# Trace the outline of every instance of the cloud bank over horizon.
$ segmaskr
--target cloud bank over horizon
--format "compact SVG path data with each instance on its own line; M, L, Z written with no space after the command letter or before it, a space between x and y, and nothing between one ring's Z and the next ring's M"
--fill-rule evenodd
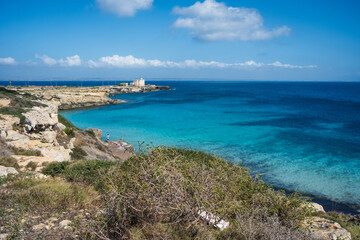
M187 59L183 61L176 61L138 58L131 55L124 56L116 55L102 57L97 60L93 60L83 61L78 54L57 60L44 54L42 55L35 54L35 60L39 59L37 61L29 60L23 63L17 63L14 58L9 57L7 58L0 58L0 64L8 65L19 64L30 66L46 66L51 67L55 66L66 67L76 67L99 68L129 68L127 69L136 68L190 68L194 69L201 68L214 68L218 69L231 68L235 69L238 68L259 68L268 67L290 69L313 69L319 67L315 65L296 65L275 61L271 63L266 63L250 60L243 62L226 63L217 61L202 61L191 59Z
M197 2L193 5L188 7L179 7L177 6L173 8L173 14L181 16L174 22L173 27L180 28L189 29L190 33L195 39L206 42L225 41L233 41L238 40L242 41L263 40L268 40L276 37L290 35L291 30L288 26L283 26L269 30L265 28L263 19L257 9L241 7L228 7L224 3L213 0L206 0L203 2Z
M6 57L8 58L0 58L0 64L3 65L16 65L17 63L14 58L10 57Z
M132 17L140 10L146 10L151 8L153 3L153 0L96 0L96 1L102 10L115 14L119 17Z

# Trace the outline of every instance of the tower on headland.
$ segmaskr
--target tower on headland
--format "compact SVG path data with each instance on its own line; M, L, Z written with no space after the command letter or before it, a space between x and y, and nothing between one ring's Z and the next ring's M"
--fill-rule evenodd
M145 85L145 81L142 77L139 79L137 79L132 82L134 83L130 83L131 86L140 87L144 87Z

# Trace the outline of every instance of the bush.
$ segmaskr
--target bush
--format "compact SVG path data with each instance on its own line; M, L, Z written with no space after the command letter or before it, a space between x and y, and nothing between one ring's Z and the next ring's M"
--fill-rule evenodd
M83 149L79 147L74 147L76 148L73 148L71 153L70 154L72 160L80 160L84 159L85 156L87 156L87 154Z
M280 230L286 230L295 236L302 235L297 229L302 221L309 213L301 207L302 199L295 195L290 198L285 197L283 193L274 191L271 187L260 180L252 178L247 169L202 152L163 147L159 147L146 154L140 154L110 169L107 175L107 183L104 189L106 201L106 210L103 217L107 222L100 224L101 228L107 230L102 237L107 237L111 239L128 238L134 234L133 230L139 231L148 238L164 238L168 237L183 239L212 239L221 238L228 239L235 238L239 239L250 238L238 228L244 221L238 216L251 215L257 215L253 222L272 220L273 226ZM199 211L206 211L230 222L230 228L220 234L211 227L206 227L203 221L199 215ZM257 230L256 237L260 239L267 236L261 234L261 230ZM144 232L144 229L157 229L154 231ZM161 232L157 226L162 226ZM261 209L261 216L257 213Z
M43 174L53 176L51 177L63 175L67 166L71 164L71 162L51 162L53 163L49 163L46 167L42 169L42 172Z
M88 129L84 131L90 135L90 136L96 140L97 140L96 136L93 130L89 129Z
M70 129L78 129L77 127L64 117L62 115L58 114L58 121L64 125L66 127Z
M92 160L82 160L84 161L79 161L72 164L66 167L65 172L64 172L66 180L71 181L78 182L95 185L96 189L101 190L102 183L104 179L104 177L107 173L111 166L118 164L115 162L108 161Z
M12 149L15 155L32 156L42 156L41 151L39 150L24 149L20 148L12 147Z
M16 159L11 157L0 157L0 165L2 165L6 167L12 167L18 169L19 167L19 166Z
M37 169L37 164L34 162L31 161L27 163L29 164L26 165L26 168L31 169L33 171L35 171L36 167Z
M75 131L74 133L73 129L69 128L65 128L63 131L66 133L69 138L71 138L75 137Z

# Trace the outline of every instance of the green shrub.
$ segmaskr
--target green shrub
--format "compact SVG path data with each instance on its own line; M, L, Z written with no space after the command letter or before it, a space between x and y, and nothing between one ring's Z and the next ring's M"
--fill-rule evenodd
M12 147L12 149L15 155L32 156L42 156L41 151L39 150L24 149L20 148Z
M1 107L0 110L0 114L11 115L19 118L20 120L20 124L22 124L22 126L25 122L25 116L22 115L22 113L26 113L28 111L22 108L16 107Z
M95 134L93 130L89 129L85 130L85 132L89 134L92 138L97 139Z
M87 157L87 154L83 149L79 147L74 147L76 148L73 148L71 153L70 154L72 160L81 160L85 158L86 155Z
M35 171L36 167L37 169L37 164L34 162L31 161L27 163L29 164L26 165L26 168L31 169L33 171Z
M78 128L74 125L68 120L60 114L58 114L58 121L61 123L66 127L70 129L76 129Z
M4 87L0 87L0 98L11 98L16 97L19 93L13 90L9 90Z
M126 238L133 235L133 229L139 229L146 238L166 238L170 236L175 239L262 239L267 238L261 227L257 228L255 223L261 221L263 227L267 226L268 231L274 228L285 232L287 237L294 235L306 239L298 229L300 222L310 213L301 207L302 199L295 195L289 198L285 197L282 192L276 192L268 185L258 179L253 179L245 168L202 152L162 147L154 149L149 149L148 154L139 154L112 168L107 175L107 183L103 188L105 196L107 211L102 215L107 222L100 227L108 230L106 237L113 239L120 238ZM230 228L220 234L211 227L206 227L199 215L199 211L206 211L230 222ZM160 225L173 227L144 233L144 228L155 229ZM243 232L240 227L244 224L248 224L251 232ZM276 239L276 235L281 233L274 232L271 238ZM181 231L175 229L187 229L187 231ZM245 222L250 218L252 222Z
M19 167L19 166L16 159L11 157L0 157L0 165L2 165L6 167L12 167L18 169Z
M69 128L65 128L63 131L65 132L65 135L66 133L68 137L71 138L75 137L75 131L74 133L73 129Z
M78 161L66 167L65 172L64 172L66 180L70 181L79 182L87 184L95 184L96 189L100 190L104 178L111 166L118 164L115 162L108 161L92 160L81 160L83 161Z
M45 167L42 170L42 172L43 174L53 176L51 177L63 175L67 166L71 164L71 162L64 161L66 162L54 162L50 163Z

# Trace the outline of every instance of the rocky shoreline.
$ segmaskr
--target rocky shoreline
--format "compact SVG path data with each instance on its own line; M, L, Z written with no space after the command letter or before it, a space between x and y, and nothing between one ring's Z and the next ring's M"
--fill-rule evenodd
M16 160L16 164L20 166L18 170L12 167L0 166L0 176L5 176L22 172L28 172L30 167L34 172L39 172L45 165L51 162L64 162L82 159L96 159L110 161L125 160L133 155L131 146L121 141L105 142L101 140L102 134L101 130L90 128L84 131L77 128L57 114L59 109L68 109L122 103L122 100L115 100L108 97L112 94L163 90L167 90L171 88L154 87L142 88L110 86L106 87L87 87L83 88L63 87L26 87L14 91L10 89L1 88L0 123L0 134L1 146L0 157L7 156ZM337 223L322 217L325 212L321 205L314 203L309 203L308 207L320 216L305 219L303 226L310 230L314 239L351 239L351 234ZM42 175L37 173L36 177ZM15 109L19 112L11 111Z
M117 104L124 103L124 101L120 99L113 99L109 97L119 94L130 93L142 93L146 92L168 90L172 90L171 87L166 86L146 85L141 87L129 86L110 86L88 87L46 86L33 86L11 87L7 87L7 89L17 91L20 93L27 93L35 96L43 100L52 102L57 104L59 110L65 110L79 108L107 105Z

